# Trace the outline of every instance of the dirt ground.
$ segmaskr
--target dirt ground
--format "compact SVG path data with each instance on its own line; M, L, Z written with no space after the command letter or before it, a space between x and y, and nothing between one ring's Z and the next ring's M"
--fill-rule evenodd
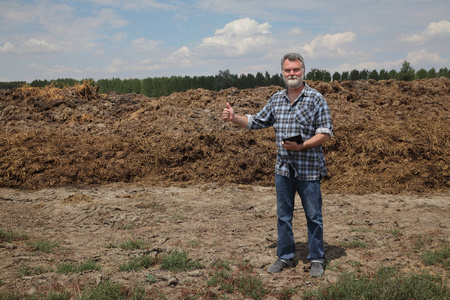
M212 264L218 260L229 261L234 275L247 272L260 277L269 292L266 299L275 299L283 288L290 287L298 289L294 297L299 297L303 291L336 281L339 275L347 271L374 273L380 266L391 266L405 272L419 273L427 270L448 280L450 270L439 266L425 266L420 256L428 250L440 249L449 241L450 217L450 134L448 130L450 115L449 78L408 82L374 81L310 83L325 95L332 111L335 137L324 146L330 176L323 180L325 237L327 262L325 274L319 278L310 278L308 271L305 218L298 200L294 221L297 246L295 267L276 275L266 273L267 266L275 261L276 241L276 216L273 174L275 151L272 130L248 131L220 121L220 114L226 101L230 102L238 113L255 113L279 87L267 87L241 91L234 89L217 92L194 90L155 99L133 94L97 94L96 89L86 85L73 88L41 90L26 88L0 92L0 229L28 234L28 240L0 241L0 292L13 291L28 293L67 289L77 296L84 290L109 280L123 284L129 288L144 287L151 296L165 295L166 299L182 299L188 295L226 296L230 299L243 299L240 293L229 294L207 284L213 273ZM161 256L174 251L187 251L190 259L200 261L205 267L196 271L169 272L156 265L138 272L119 271L119 266L144 254ZM101 266L101 270L66 274L55 273L54 269L63 262L80 263L93 260ZM51 253L32 251L29 240L47 240L59 243ZM144 249L128 250L113 246L131 240L145 240ZM49 270L38 275L21 275L21 270L39 267ZM156 282L147 282L148 274L154 275Z

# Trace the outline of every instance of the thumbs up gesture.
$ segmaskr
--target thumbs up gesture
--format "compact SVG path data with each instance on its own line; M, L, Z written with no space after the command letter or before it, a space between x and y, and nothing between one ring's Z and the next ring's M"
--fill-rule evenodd
M234 110L228 102L226 104L226 109L225 107L222 113L222 118L224 121L228 121L232 122L234 119Z

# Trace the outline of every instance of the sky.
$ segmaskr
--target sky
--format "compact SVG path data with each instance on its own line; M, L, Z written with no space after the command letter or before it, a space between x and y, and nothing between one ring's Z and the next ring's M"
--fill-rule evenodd
M404 60L408 61L415 70L450 67L450 1L424 0L409 1L405 0L318 0L314 1L292 0L279 1L269 0L135 0L61 0L0 0L0 81L27 81L64 78L84 79L139 78L171 76L209 76L227 70L234 74L281 73L280 60L285 53L296 52L304 56L306 73L313 68L335 72L358 70L400 70Z

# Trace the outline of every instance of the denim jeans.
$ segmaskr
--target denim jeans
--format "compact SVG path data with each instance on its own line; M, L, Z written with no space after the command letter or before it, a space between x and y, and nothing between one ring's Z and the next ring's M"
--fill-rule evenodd
M293 234L292 223L294 209L294 205L296 192L299 194L307 221L308 242L309 254L307 260L322 261L326 258L324 257L323 234L322 207L322 197L321 193L320 180L314 181L301 181L292 176L288 177L275 174L275 182L277 199L278 231L277 256L282 259L293 259L295 254L295 243Z

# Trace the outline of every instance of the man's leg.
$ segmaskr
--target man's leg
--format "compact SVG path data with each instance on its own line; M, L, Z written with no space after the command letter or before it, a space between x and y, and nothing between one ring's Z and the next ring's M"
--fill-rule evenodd
M295 188L294 184L290 178L285 176L275 175L275 180L277 199L277 211L278 221L277 225L278 229L277 254L278 258L276 262L270 266L267 270L270 273L277 273L282 271L286 267L292 265L295 252L295 244L292 227L292 221L294 208Z
M278 231L277 255L280 259L293 261L295 253L295 243L293 234L292 223L294 209L295 195L296 192L295 187L291 178L279 175L275 175L276 194L277 198L277 211L278 221L277 225Z
M311 271L311 275L316 276L320 276L323 272L323 267L322 265L325 259L324 253L323 238L322 202L322 198L320 185L320 181L297 181L297 189L301 198L307 221L309 254L307 258L311 261L312 268Z

